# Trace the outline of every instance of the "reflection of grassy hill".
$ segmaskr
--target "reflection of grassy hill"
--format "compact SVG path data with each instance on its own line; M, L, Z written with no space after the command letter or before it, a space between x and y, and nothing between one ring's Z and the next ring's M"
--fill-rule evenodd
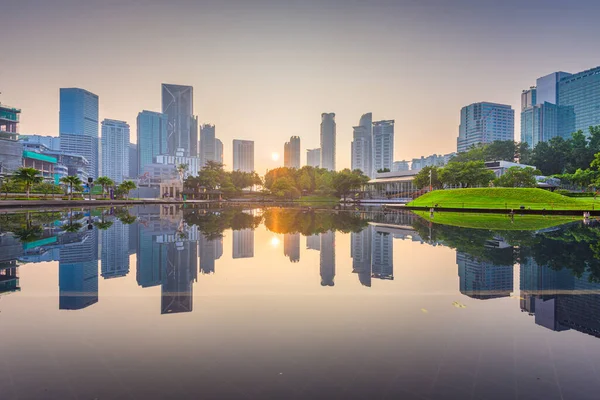
M436 212L433 219L430 218L429 212L420 211L415 213L429 221L439 224L466 228L496 230L539 230L565 224L571 222L580 220L580 217L553 216L549 217L530 215L523 216L515 215L513 221L508 215L500 214L480 214L464 213L442 212Z
M592 198L581 200L564 196L541 189L529 188L471 188L466 189L438 190L428 193L412 201L408 206L420 206L431 207L437 204L440 207L508 209L517 209L521 206L533 209L590 210L595 203ZM600 200L596 203L600 206Z

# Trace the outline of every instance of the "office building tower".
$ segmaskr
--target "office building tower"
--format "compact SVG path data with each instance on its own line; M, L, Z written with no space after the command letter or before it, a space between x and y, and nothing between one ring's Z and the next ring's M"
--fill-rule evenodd
M20 135L18 139L25 143L31 143L40 144L44 146L49 150L56 151L60 151L60 137L51 136L47 136L32 134L34 135Z
M162 113L167 115L168 123L167 127L168 135L168 153L173 156L178 149L183 149L184 156L189 157L198 157L198 128L197 119L193 114L193 87L189 86L166 84L162 84Z
M115 219L109 228L101 231L101 249L100 253L101 271L101 276L105 279L117 278L126 276L129 272L130 268L129 257L129 226L125 224L118 219Z
M574 114L574 126L570 127L573 133L579 130L583 131L585 135L589 135L589 126L600 126L600 66L595 68L581 72L572 75L562 76L558 83L558 105L562 107L571 107ZM538 102L539 100L539 88L538 90Z
M102 146L102 176L106 176L113 180L116 184L120 184L123 180L129 176L129 157L130 129L129 125L123 121L106 119L102 121L102 136L101 140Z
M60 97L59 127L60 145L60 150L73 154L85 157L89 162L88 175L95 178L99 176L101 161L99 151L99 99L97 95L80 88L60 88Z
M392 165L392 172L410 171L410 166L408 161L404 160L400 161L394 161Z
M284 146L284 166L290 168L294 168L299 169L301 164L300 155L300 138L297 136L292 136L289 142L286 142Z
M319 148L315 149L308 149L307 152L307 161L306 165L309 166L313 167L318 168L320 167L321 159L321 150L322 149Z
M200 260L200 272L203 274L211 274L215 272L215 261L221 257L223 253L223 238L221 237L214 239L210 239L200 234L198 244L198 252Z
M138 149L137 144L133 143L129 143L129 173L128 175L130 179L137 179L139 175L139 171L138 169L139 165L138 154Z
M298 262L300 259L300 236L299 232L294 234L284 234L283 242L284 246L284 255L288 257L291 262Z
M449 153L444 155L440 155L434 154L426 157L422 156L420 158L416 158L412 159L411 166L411 170L418 170L424 168L428 166L433 166L442 167L448 164L452 158L456 156L457 153Z
M572 75L564 72L556 72L537 79L536 86L523 91L521 95L521 141L527 143L530 148L534 148L538 143L548 141L555 137L569 138L575 127L575 116L573 107L559 105L558 85L560 80Z
M351 170L360 169L366 176L372 176L372 152L373 148L372 141L373 132L372 121L372 113L367 113L361 116L358 126L353 127L353 140L351 144Z
M139 174L143 174L146 165L154 163L157 155L168 154L168 133L167 128L168 120L168 116L164 114L150 111L141 111L137 117L137 135L138 157L138 168Z
M254 172L254 142L247 140L233 140L233 171Z
M222 164L224 163L223 148L223 144L221 140L217 138L215 140L215 161L216 161Z
M0 104L0 176L6 176L10 175L22 165L23 145L19 142L18 127L21 110L10 106Z
M233 232L233 237L232 256L234 259L241 258L250 258L254 257L254 230L249 228L245 228L247 229L235 230Z
M222 144L215 136L215 125L205 124L200 127L200 145L199 149L200 155L200 166L203 167L209 161L219 162L222 163ZM221 147L219 150L219 145Z
M335 231L328 231L328 232L320 234L320 266L321 286L334 286L335 270Z
M374 229L372 236L372 252L371 256L372 264L372 277L379 279L392 280L394 279L393 272L393 237L391 233Z
M373 137L372 139L373 143L372 148L373 164L372 177L380 170L386 170L391 171L394 158L394 120L387 120L383 121L377 121L373 122Z
M372 254L372 226L370 225L360 232L351 232L351 246L352 268L352 272L358 274L359 282L364 286L371 287L372 269L372 264L371 260Z
M306 239L306 248L309 250L315 250L320 251L321 247L320 236L319 234L312 234L314 235L307 236Z
M477 259L465 253L457 252L457 258L458 271L460 282L460 292L469 297L482 300L504 297L508 297L513 289L513 265L496 265L483 261Z
M335 113L324 113L321 115L320 138L321 160L320 167L328 170L335 171L336 169L336 130Z
M480 102L466 106L461 109L461 120L459 128L459 135L457 141L457 152L463 152L469 150L471 147L491 143L495 141L499 141L514 140L514 110L508 105L484 102Z

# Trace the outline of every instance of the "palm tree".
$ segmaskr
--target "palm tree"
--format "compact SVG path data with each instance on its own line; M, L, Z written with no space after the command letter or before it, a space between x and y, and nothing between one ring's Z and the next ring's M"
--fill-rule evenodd
M108 187L114 186L114 181L108 177L104 176L97 178L95 182L96 183L102 186L102 197L104 197L104 193L105 193Z
M128 199L128 197L129 191L133 190L137 188L137 186L133 181L129 180L124 180L119 186L119 187L123 192L125 195L126 199Z
M177 166L177 170L180 176L181 181L183 182L183 178L186 171L188 170L189 166L188 164L180 164Z
M81 179L77 176L68 176L60 178L60 181L65 184L69 185L69 200L73 199L72 198L73 189L74 185L76 187L81 185L82 183Z
M26 167L22 167L15 171L12 177L15 180L24 183L27 197L28 200L30 197L30 190L32 185L40 183L43 181L43 177L39 175L41 173L34 168Z
M101 221L99 222L95 222L94 225L100 230L105 230L109 228L113 225L113 222L111 221L105 221L105 213L106 212L102 211L101 216Z

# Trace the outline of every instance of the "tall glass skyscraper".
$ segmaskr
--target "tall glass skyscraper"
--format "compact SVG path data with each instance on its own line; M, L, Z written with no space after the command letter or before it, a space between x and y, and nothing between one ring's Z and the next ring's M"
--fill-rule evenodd
M372 176L372 113L367 113L361 116L358 126L353 127L353 141L351 145L351 166L352 170L358 169L368 176Z
M514 140L514 110L508 105L484 102L480 102L466 106L461 109L461 120L459 128L459 135L457 141L457 148L458 152L463 152L468 150L473 146L491 143L495 141L499 141Z
M375 174L378 170L387 169L391 171L394 158L394 120L386 120L382 121L373 122L373 130L372 149L373 163L371 176L375 176Z
M321 160L320 167L329 170L336 171L336 130L335 113L323 113L321 116L322 119L320 131L321 155Z
M145 166L154 162L155 157L162 154L168 154L167 145L168 136L167 127L167 122L168 118L165 114L148 111L143 111L138 114L137 121L137 134L138 156L138 173L143 175Z
M174 156L178 149L183 149L185 157L198 157L198 127L197 118L193 116L193 86L187 86L167 84L162 84L162 112L168 116L168 147L169 155Z
M301 161L300 158L300 137L296 136L292 136L289 142L284 143L284 166L290 168L300 168Z
M130 127L126 122L115 120L106 119L102 121L102 175L108 177L113 180L116 184L120 184L123 180L129 176L129 157Z
M97 95L83 89L77 88L60 88L60 95L59 129L60 145L60 149L63 151L83 156L89 161L88 174L93 177L98 177L99 173L99 136L98 132L99 99Z
M200 129L200 144L199 148L200 166L204 166L209 161L213 161L223 163L223 147L222 143L215 135L215 125L207 124L203 124Z
M595 68L563 77L558 83L558 106L572 107L574 115L574 123L573 132L581 130L588 136L590 126L596 126L600 125L600 66Z

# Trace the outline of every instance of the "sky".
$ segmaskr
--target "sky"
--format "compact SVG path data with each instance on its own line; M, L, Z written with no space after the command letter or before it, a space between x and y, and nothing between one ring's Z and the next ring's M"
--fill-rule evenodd
M131 141L136 143L136 116L142 110L161 111L161 82L194 86L194 111L201 123L215 123L217 136L224 142L224 164L232 166L232 139L255 140L255 167L260 174L283 163L271 159L272 152L283 153L283 144L293 135L301 136L302 164L306 162L305 150L319 147L320 113L337 113L337 168L350 167L351 132L363 113L372 112L374 120L395 119L395 160L455 152L461 107L475 102L488 101L509 104L515 109L515 140L520 138L520 92L534 84L536 78L555 71L579 72L600 65L597 20L600 2L593 0L558 1L554 0L476 0L205 0L23 0L15 1L1 0L3 53L0 59L0 102L22 109L20 133L58 136L59 87L82 87L100 96L100 118L124 120L131 124Z

